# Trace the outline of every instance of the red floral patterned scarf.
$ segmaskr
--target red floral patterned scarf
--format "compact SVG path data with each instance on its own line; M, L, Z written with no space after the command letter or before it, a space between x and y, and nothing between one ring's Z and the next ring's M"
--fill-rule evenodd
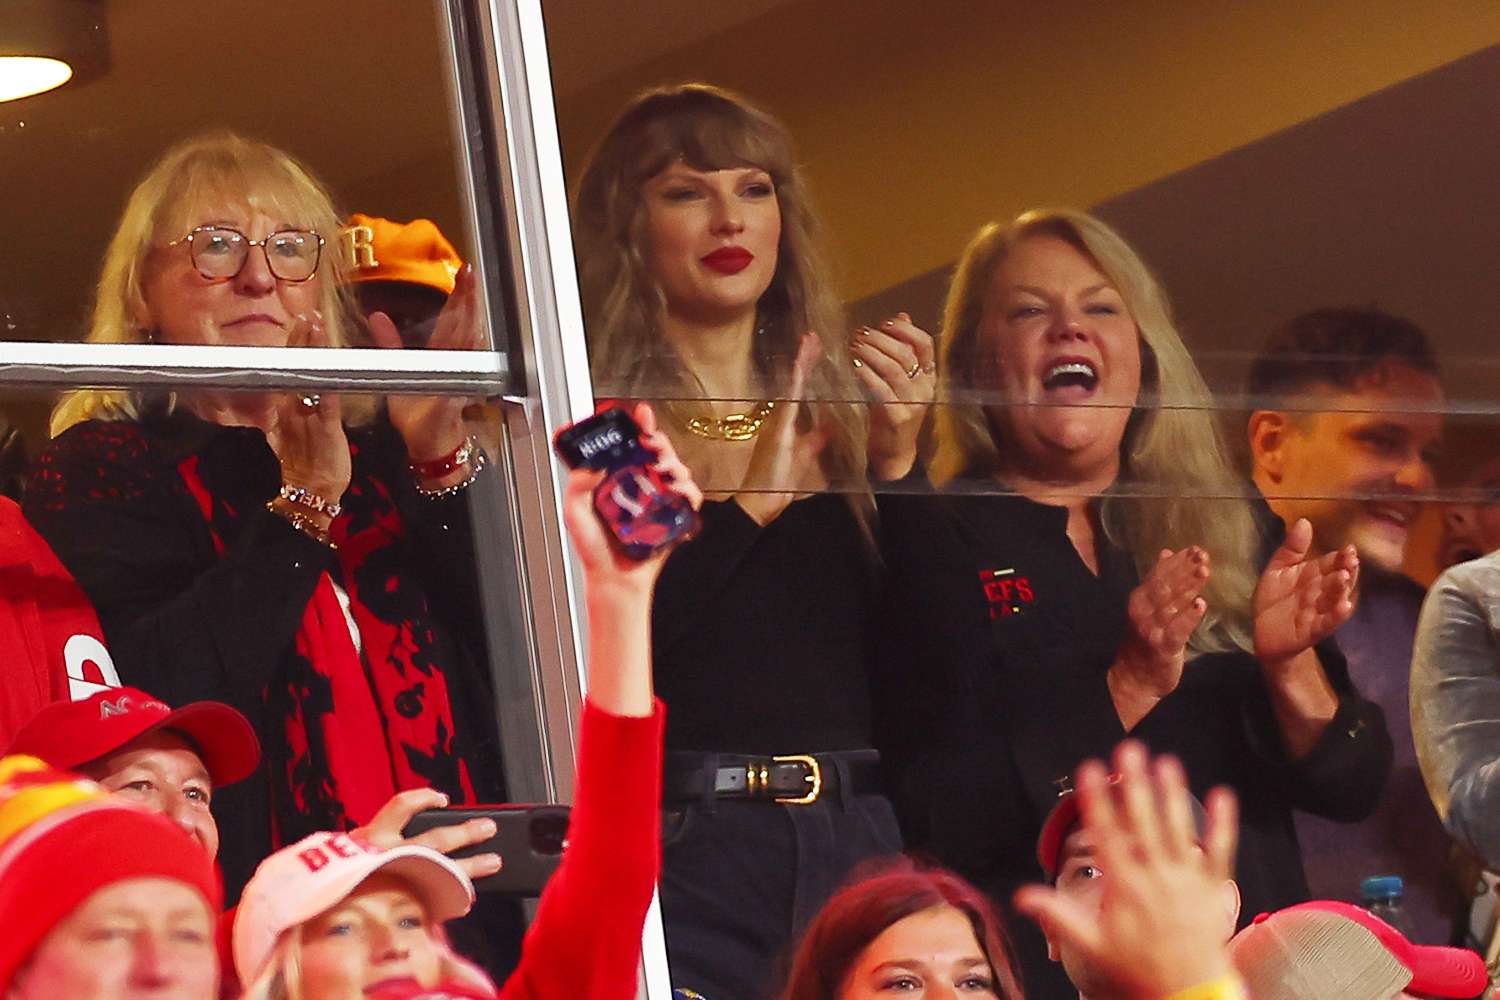
M459 802L475 800L467 765L454 754L454 722L446 680L440 666L427 655L432 636L421 622L426 619L424 597L404 586L397 556L404 525L383 485L368 478L355 480L343 501L344 512L330 529L337 544L338 573L360 641L357 648L332 575L322 572L306 608L296 641L297 658L306 669L284 680L288 689L268 701L284 703L284 773L272 775L273 796L297 818L278 822L277 842L294 839L290 824L306 829L349 828L366 823L396 791L433 785ZM218 553L225 552L224 536L233 524L249 514L214 496L204 483L194 454L181 462L177 469L207 522Z

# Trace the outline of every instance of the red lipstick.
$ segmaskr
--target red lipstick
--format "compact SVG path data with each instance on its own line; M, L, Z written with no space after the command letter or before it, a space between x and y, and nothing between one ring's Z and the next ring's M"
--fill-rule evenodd
M725 275L736 274L748 267L754 261L754 255L745 248L738 246L728 246L717 249L699 259L706 266Z

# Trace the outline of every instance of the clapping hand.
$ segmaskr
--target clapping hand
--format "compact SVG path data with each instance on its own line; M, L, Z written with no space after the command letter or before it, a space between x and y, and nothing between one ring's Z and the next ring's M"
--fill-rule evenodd
M391 422L405 442L409 458L414 463L430 462L451 454L462 445L467 435L462 413L467 400L459 396L446 395L426 396L397 394L387 398L387 411ZM465 266L456 276L454 290L438 316L426 348L437 350L479 350L484 344L476 282L471 266ZM404 348L396 323L385 313L377 311L369 314L366 323L375 346L387 349Z
M1353 545L1316 557L1310 555L1313 532L1310 522L1301 518L1291 526L1281 547L1275 552L1261 576L1254 595L1254 642L1256 655L1264 665L1283 664L1333 633L1353 613L1353 595L1360 563Z
M871 478L890 482L907 474L916 458L919 433L936 393L935 345L930 334L913 324L908 313L902 312L880 323L877 328L863 327L852 338L851 349L857 374L872 402L868 450Z
M1150 573L1131 593L1127 607L1130 627L1110 670L1108 683L1127 732L1159 700L1176 689L1185 667L1187 643L1206 613L1206 604L1201 595L1208 582L1211 570L1209 554L1200 547L1192 546L1175 552L1163 549Z
M779 401L759 432L744 479L734 499L759 525L767 525L783 512L799 492L805 492L818 465L818 458L829 439L826 429L817 427L803 434L797 426L809 376L824 356L818 336L810 332L803 335L794 363L787 399Z
M281 466L283 483L303 488L331 503L338 503L348 488L352 473L352 459L341 417L340 398L336 395L286 393L277 402L275 423L267 433L267 439ZM299 316L288 335L287 347L330 347L327 333L318 314L307 317Z

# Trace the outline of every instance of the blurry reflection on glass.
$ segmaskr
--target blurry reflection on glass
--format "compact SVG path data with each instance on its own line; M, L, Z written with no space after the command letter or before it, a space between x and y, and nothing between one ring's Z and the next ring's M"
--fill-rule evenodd
M1500 459L1490 459L1471 472L1460 487L1466 492L1479 494L1480 499L1447 504L1443 516L1443 532L1439 550L1439 565L1445 568L1486 555L1500 548Z

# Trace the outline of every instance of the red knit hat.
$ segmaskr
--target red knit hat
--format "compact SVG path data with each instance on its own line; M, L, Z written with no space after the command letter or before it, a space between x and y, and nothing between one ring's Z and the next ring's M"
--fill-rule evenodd
M171 878L199 891L215 915L222 907L222 889L213 863L191 836L170 820L112 797L95 783L53 769L35 758L15 756L0 759L0 928L0 996L7 991L12 976L58 923L101 888L129 879L147 877Z

